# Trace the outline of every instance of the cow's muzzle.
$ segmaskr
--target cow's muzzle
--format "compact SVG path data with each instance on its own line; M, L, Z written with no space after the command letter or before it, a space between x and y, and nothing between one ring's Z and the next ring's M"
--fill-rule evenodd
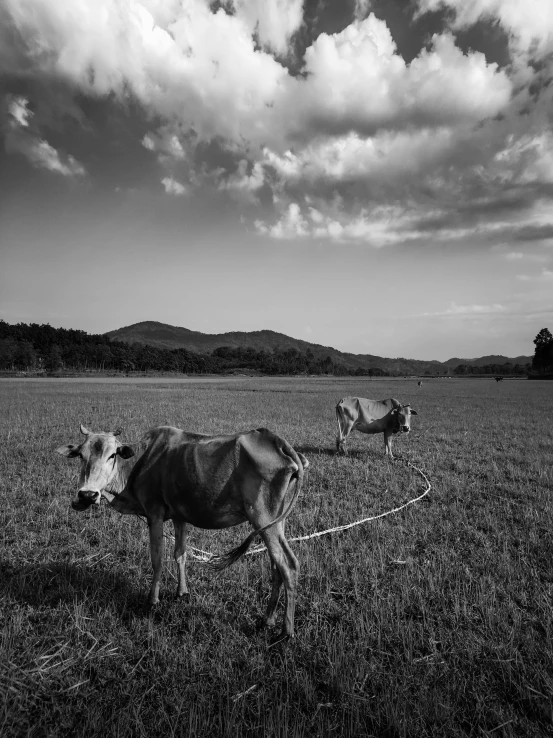
M94 504L99 505L101 498L101 493L96 490L79 490L77 499L71 503L74 510L84 510Z
M410 431L410 427L406 425L405 425L401 427L402 432L405 433L409 433Z

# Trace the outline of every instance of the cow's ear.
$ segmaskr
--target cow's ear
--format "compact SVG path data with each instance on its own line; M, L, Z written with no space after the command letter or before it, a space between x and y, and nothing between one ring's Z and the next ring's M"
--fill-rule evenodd
M126 445L122 445L117 448L117 454L121 456L123 459L127 459L132 457L135 453L133 448L130 446Z
M61 446L55 449L56 453L66 457L73 458L79 456L79 451L80 447L76 445L70 444L69 445Z
M411 416L412 415L418 415L417 411L416 411L412 409L410 411Z

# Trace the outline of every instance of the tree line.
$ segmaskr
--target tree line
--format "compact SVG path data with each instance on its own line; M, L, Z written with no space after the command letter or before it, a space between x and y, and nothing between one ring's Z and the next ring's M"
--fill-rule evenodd
M305 353L294 348L269 351L243 347L219 347L210 354L198 354L182 348L174 349L158 348L140 343L130 344L111 339L105 335L87 333L81 330L54 328L48 324L31 324L19 323L13 326L0 319L0 369L7 370L55 372L62 370L71 371L96 371L137 372L160 371L180 372L188 374L225 373L242 369L269 374L317 374L382 376L387 374L380 368L364 369L352 369L328 356L317 358L309 348Z
M507 376L523 376L529 373L529 364L512 364L510 361L503 364L492 364L484 365L460 364L453 370L456 375L480 375L484 374L488 375Z
M76 329L54 328L48 324L22 323L11 325L0 319L0 370L37 371L52 372L63 371L98 371L133 372L166 371L190 374L215 374L243 370L276 375L296 374L374 376L387 376L392 373L377 367L355 369L327 356L316 356L311 349L301 351L295 348L268 350L257 350L253 348L221 346L209 354L198 354L182 348L174 349L158 348L140 343L130 344L112 339L102 334L92 334ZM534 339L535 351L531 369L538 374L553 372L553 335L544 327ZM456 375L485 374L501 376L528 374L529 365L506 363L481 366L461 364L453 370Z

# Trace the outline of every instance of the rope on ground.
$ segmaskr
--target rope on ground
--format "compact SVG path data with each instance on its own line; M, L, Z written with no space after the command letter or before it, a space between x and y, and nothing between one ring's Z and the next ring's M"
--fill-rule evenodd
M377 520L398 512L423 499L431 490L431 484L424 472L419 468L406 459L400 457L396 459L402 462L413 469L421 475L427 485L423 493L405 503L400 506L380 514L364 518L354 522L306 535L287 539L289 543L309 540L329 534L349 529L365 523ZM188 551L193 558L203 563L208 563L215 554L197 548L189 547ZM262 545L246 552L246 556L260 553L266 550L266 546ZM166 536L170 538L174 540L172 536Z

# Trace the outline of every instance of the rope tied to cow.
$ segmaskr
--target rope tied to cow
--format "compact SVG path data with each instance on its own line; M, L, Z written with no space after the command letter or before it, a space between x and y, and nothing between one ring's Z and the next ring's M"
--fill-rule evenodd
M307 535L299 536L287 539L289 543L305 541L353 528L362 524L377 520L396 513L421 500L426 497L432 488L430 481L424 472L418 467L408 460L398 456L396 460L415 470L424 480L426 484L425 490L418 496L395 508L379 514L363 518L354 522L315 532ZM198 548L188 547L188 554L201 563L208 564L216 555ZM263 544L246 552L246 557L267 551ZM174 540L172 536L167 537Z

